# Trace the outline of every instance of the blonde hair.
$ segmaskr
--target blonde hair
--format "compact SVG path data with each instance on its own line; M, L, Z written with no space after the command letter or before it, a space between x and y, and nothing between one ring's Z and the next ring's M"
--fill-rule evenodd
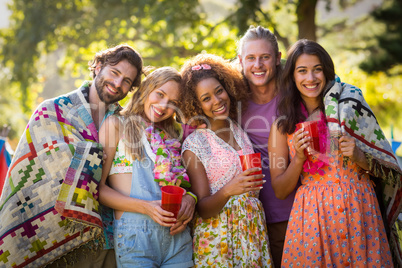
M275 60L280 58L280 53L277 39L275 35L268 29L261 26L254 27L256 26L251 25L244 35L241 38L238 42L237 53L242 59L245 55L244 54L244 47L247 42L252 41L261 40L266 42L270 44L272 48L275 55ZM279 84L282 71L282 64L277 64L275 70L275 74L276 88L276 92L278 89L278 84ZM244 71L242 66L241 71L244 77ZM250 87L248 87L248 91L251 92ZM249 81L246 82L249 84Z
M242 56L245 43L249 42L250 41L260 40L264 40L270 43L274 51L276 57L280 56L279 55L279 49L277 39L275 35L268 29L261 26L254 27L256 26L251 25L244 35L241 38L238 42L237 53L237 54Z
M142 82L138 90L134 92L134 93L128 104L119 114L124 117L124 140L127 153L132 155L133 159L143 159L144 155L141 139L144 129L141 122L146 116L144 110L144 105L149 96L155 89L159 88L166 83L173 80L179 84L181 83L181 76L177 70L171 67L163 67L155 70L147 76ZM166 133L172 138L178 138L181 134L181 128L173 116L158 123L158 126L165 130Z

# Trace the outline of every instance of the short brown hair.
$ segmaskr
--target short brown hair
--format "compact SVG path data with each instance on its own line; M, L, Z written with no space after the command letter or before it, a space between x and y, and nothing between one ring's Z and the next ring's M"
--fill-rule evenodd
M134 89L139 87L141 83L141 76L143 73L143 62L142 58L138 52L130 46L125 44L122 44L96 53L93 60L89 62L89 68L91 77L93 80L96 76L95 69L100 62L103 68L108 65L114 66L123 60L126 60L137 69L137 75L132 84L130 91Z

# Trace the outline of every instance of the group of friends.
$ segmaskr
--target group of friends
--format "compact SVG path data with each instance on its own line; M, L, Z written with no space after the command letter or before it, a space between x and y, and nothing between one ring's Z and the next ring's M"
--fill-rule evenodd
M129 45L121 45L98 52L90 64L92 81L86 81L80 88L65 95L42 102L32 116L14 154L0 200L0 267L286 267L395 267L402 265L400 245L395 223L402 209L402 172L389 144L359 89L342 81L335 73L333 61L325 49L316 42L302 39L291 46L287 54L286 63L282 63L276 37L267 28L251 26L238 42L237 58L234 62L212 54L203 53L188 59L179 71L171 67L163 67L150 71L145 68L140 54ZM178 181L186 189L177 218L161 207L161 181ZM312 141L307 130L295 126L312 118L317 121L325 150L315 155L305 154ZM242 170L239 155L261 152L262 167ZM131 90L132 96L124 108L118 104Z

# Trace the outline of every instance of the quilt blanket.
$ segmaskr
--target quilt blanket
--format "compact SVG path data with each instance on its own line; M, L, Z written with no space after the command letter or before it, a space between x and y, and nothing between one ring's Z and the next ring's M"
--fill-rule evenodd
M98 200L98 184L101 177L102 149L98 141L98 134L92 119L89 105L86 98L89 91L87 84L68 94L42 103L31 117L18 145L8 172L3 193L0 199L0 267L41 267L59 258L74 249L90 242L95 246L101 244L103 236L101 219Z
M382 200L385 210L385 217L388 225L390 244L395 264L402 268L402 238L398 235L398 231L402 226L399 217L402 211L402 173L396 158L388 141L385 136L369 106L364 99L361 90L355 86L344 83L337 77L333 84L325 91L324 98L325 111L331 136L339 136L345 132L352 136L356 139L356 144L365 154L369 162L370 172L373 176L380 178L380 184L382 191Z

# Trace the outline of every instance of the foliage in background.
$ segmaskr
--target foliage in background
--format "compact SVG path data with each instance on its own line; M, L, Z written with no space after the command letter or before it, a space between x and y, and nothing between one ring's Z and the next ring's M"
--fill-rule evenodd
M395 66L402 63L402 0L390 0L384 2L383 8L373 11L372 14L375 20L383 25L384 31L376 35L376 40L377 42L367 48L369 52L369 56L360 64L360 68L367 72L371 73L381 71L387 72Z
M356 86L363 90L364 96L377 118L387 137L391 138L391 125L394 125L394 136L397 140L402 141L402 105L402 64L388 65L388 71L378 71L369 73L359 68L359 63L372 59L376 55L371 53L370 48L378 46L378 41L377 36L386 34L386 29L385 24L377 22L373 16L363 16L352 21L348 21L342 18L335 18L326 22L318 27L318 34L322 36L319 41L328 51L334 60L336 72L343 81Z
M6 73L0 63L0 81L2 81L0 89L0 114L1 112L0 121L0 127L6 125L11 126L10 132L9 132L7 137L19 139L20 135L26 124L29 115L24 114L21 108L21 106L18 98L16 98L20 93L19 88L14 86L13 88L10 83L10 78L11 74ZM15 148L17 140L10 145Z

